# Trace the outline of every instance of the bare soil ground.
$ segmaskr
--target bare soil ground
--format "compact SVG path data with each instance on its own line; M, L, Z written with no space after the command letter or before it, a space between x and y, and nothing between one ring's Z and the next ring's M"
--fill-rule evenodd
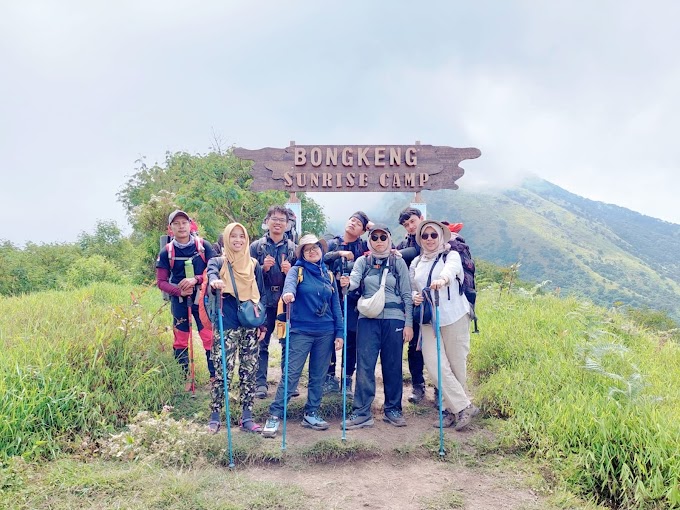
M412 389L408 383L404 384L403 403L407 426L398 428L382 421L382 381L379 365L376 370L377 392L373 407L375 423L373 427L346 432L347 444L356 443L373 447L372 453L349 460L327 460L320 463L299 454L324 439L335 440L342 438L341 419L329 419L331 426L327 431L314 431L300 426L299 419L289 419L287 427L287 458L281 465L256 466L239 468L240 473L254 480L294 485L302 489L307 497L321 508L364 509L437 509L441 508L492 509L531 509L554 508L549 499L547 484L527 458L497 454L485 446L494 442L493 420L480 417L465 431L445 430L446 456L439 458L439 430L433 426L438 420L432 388L428 388L426 401L416 406L406 401ZM270 366L269 381L279 380L280 370ZM276 391L276 383L270 384L268 403ZM299 399L306 400L306 389L301 383ZM281 443L281 431L275 438L266 440ZM234 428L234 434L243 433Z

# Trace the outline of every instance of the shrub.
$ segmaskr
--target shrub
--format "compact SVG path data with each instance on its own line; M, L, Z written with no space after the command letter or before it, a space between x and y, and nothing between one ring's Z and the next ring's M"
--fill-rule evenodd
M64 279L65 285L70 288L75 288L98 282L121 283L127 282L128 278L115 264L101 255L92 255L92 256L81 258L75 261L72 266L67 269Z

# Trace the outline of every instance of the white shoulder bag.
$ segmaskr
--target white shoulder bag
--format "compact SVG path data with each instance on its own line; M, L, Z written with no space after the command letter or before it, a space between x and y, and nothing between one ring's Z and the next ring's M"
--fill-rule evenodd
M370 318L374 318L381 314L385 305L385 286L387 274L389 269L385 268L383 272L379 289L376 291L374 295L369 298L360 297L357 304L357 308L360 313L366 317Z

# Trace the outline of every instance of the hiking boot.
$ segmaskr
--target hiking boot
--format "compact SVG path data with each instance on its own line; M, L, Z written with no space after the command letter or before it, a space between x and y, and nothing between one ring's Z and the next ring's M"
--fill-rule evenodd
M325 430L329 428L329 424L319 416L317 412L311 412L306 414L305 414L301 423L302 427L310 428L314 430Z
M324 395L333 393L337 393L340 391L339 386L339 381L332 374L328 374L322 386L322 394Z
M276 416L272 415L266 420L264 427L261 431L262 437L270 438L275 437L279 427L280 423L280 418Z
M457 414L456 423L454 428L457 432L464 429L469 425L472 420L480 411L477 407L471 404Z
M444 411L443 415L442 424L443 428L448 428L454 426L456 423L457 413L452 413L448 411ZM434 428L439 428L440 424L438 420L432 424Z
M352 413L345 423L345 428L348 430L353 430L367 427L371 427L375 424L372 416L358 416ZM341 426L342 429L342 423Z
M393 425L397 427L402 427L406 426L406 421L403 416L401 411L395 410L389 410L385 414L382 420Z
M265 385L261 385L256 387L255 396L256 397L260 399L264 399L267 397L268 387Z
M425 384L414 384L412 388L412 392L408 399L409 403L417 404L423 400L425 396Z
M345 383L346 389L345 388L347 398L353 398L352 385L352 378L350 377L345 377L345 380L344 378Z

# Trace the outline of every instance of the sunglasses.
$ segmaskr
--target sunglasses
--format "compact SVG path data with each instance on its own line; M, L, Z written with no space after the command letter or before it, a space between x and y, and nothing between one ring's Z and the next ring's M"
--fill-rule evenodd
M440 235L436 232L431 232L433 233L425 233L421 234L421 238L424 240L427 240L431 238L433 239L437 239L439 236Z
M378 241L378 240L382 241L386 241L388 238L389 237L385 234L383 234L377 235L379 234L374 234L371 236L371 240L374 241Z

